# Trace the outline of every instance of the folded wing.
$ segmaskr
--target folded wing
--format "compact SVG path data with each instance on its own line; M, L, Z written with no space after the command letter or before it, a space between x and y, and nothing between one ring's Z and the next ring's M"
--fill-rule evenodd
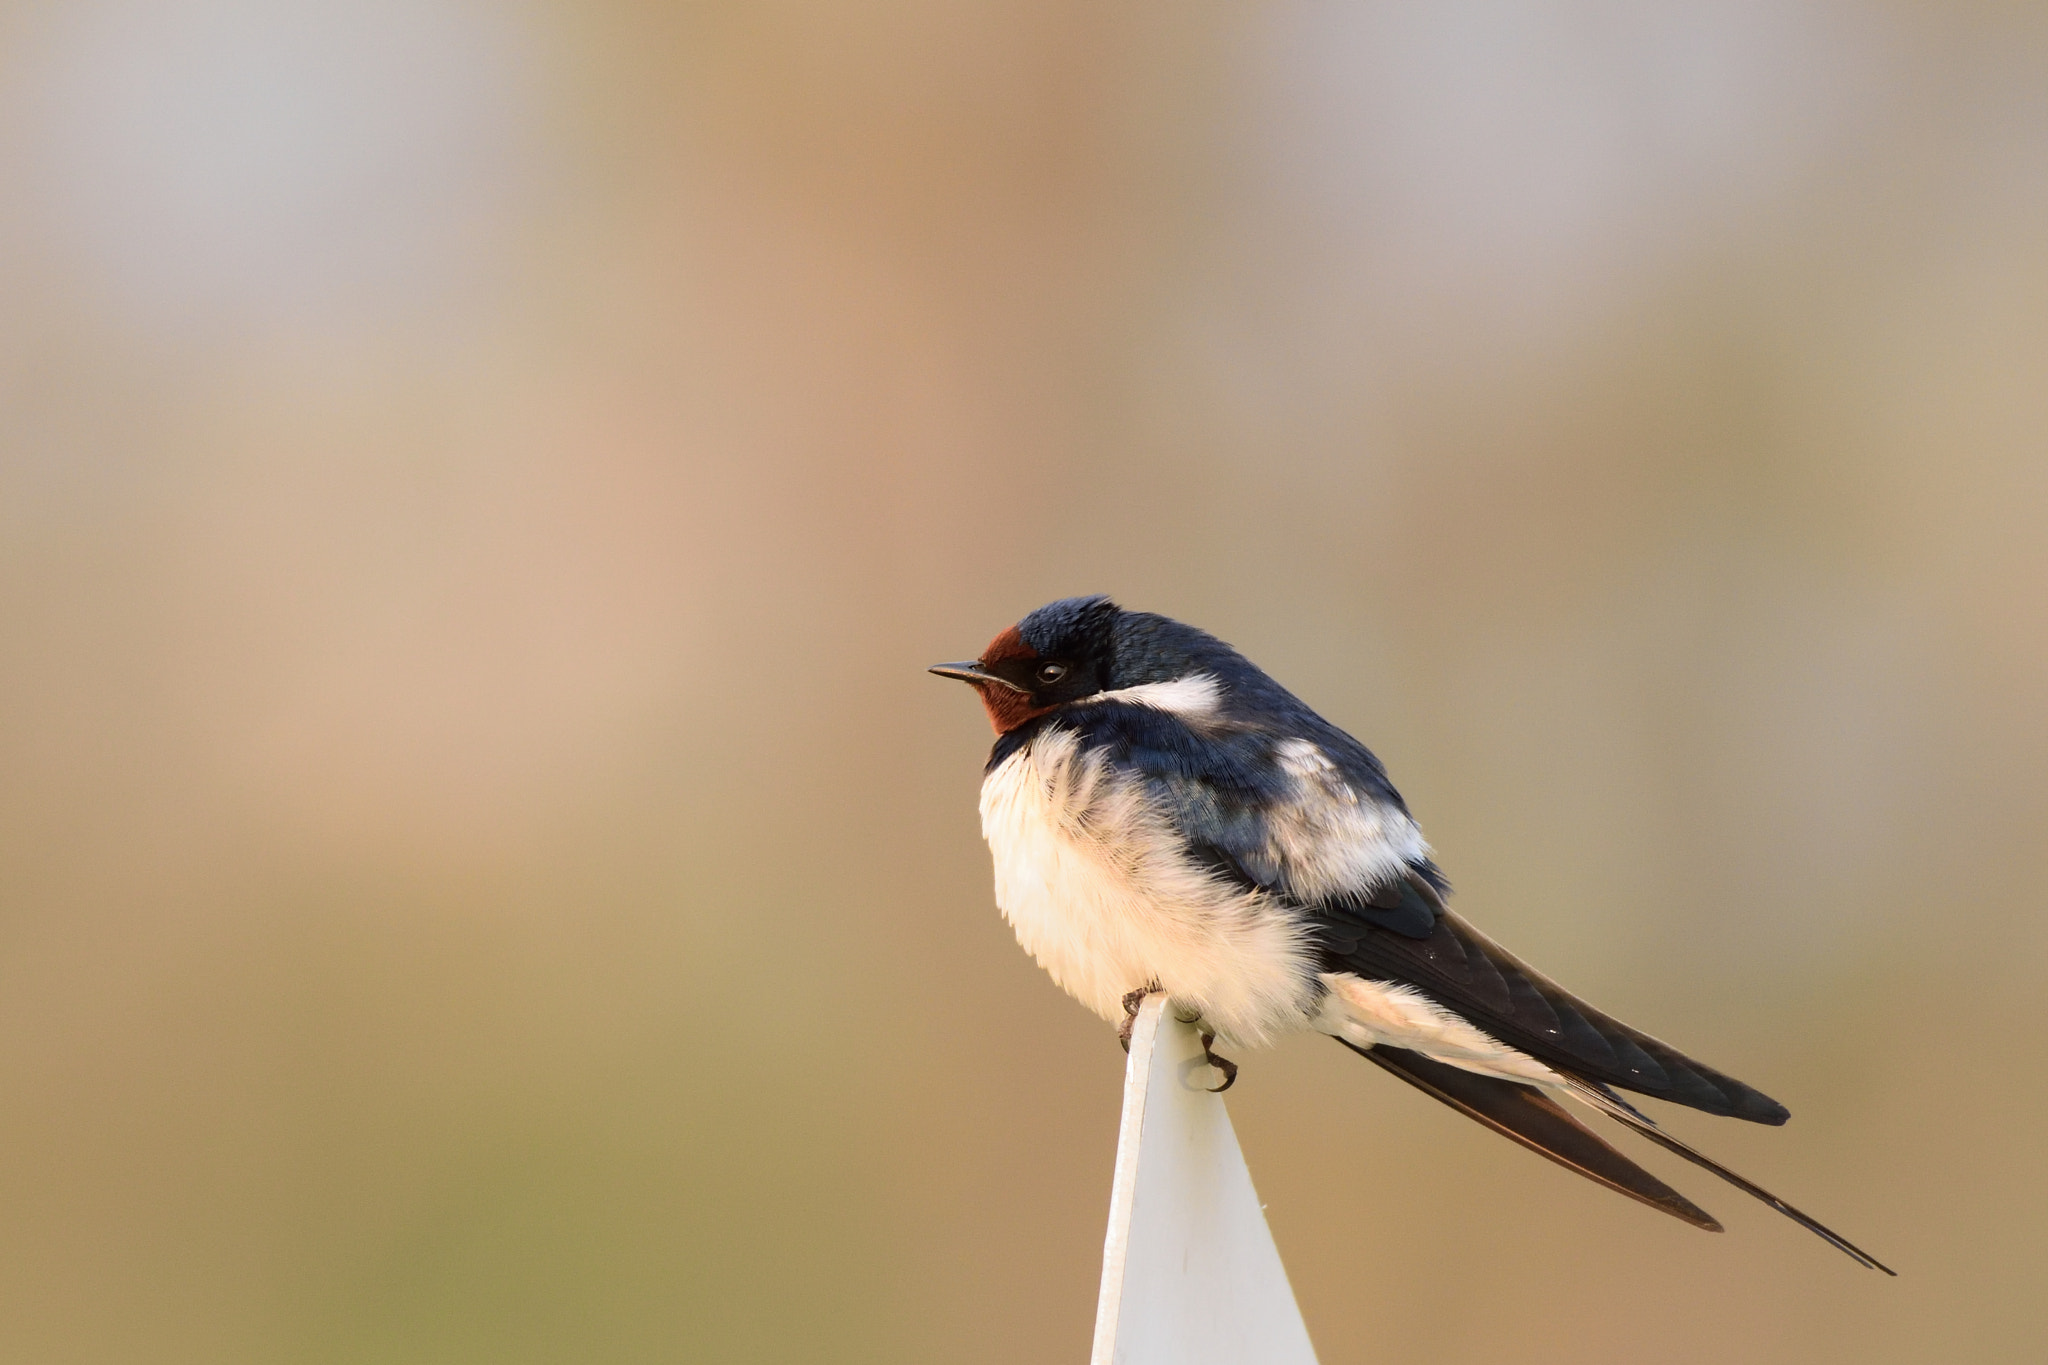
M1395 932L1339 903L1314 906L1325 969L1411 985L1492 1036L1562 1070L1609 1085L1715 1114L1780 1125L1790 1116L1784 1106L1764 1094L1595 1009L1522 962L1444 906L1429 878L1419 869L1373 894L1379 899L1403 904L1432 903L1436 921L1427 937L1417 938Z
M1078 728L1116 764L1142 779L1149 796L1182 836L1189 856L1221 876L1308 912L1324 970L1408 985L1512 1047L1582 1077L1720 1115L1779 1125L1790 1115L1776 1100L1587 1005L1488 939L1444 905L1445 882L1428 858L1404 805L1369 751L1326 725L1310 740L1223 717L1191 718L1141 705L1108 703L1071 708L1061 722Z
M1411 987L1503 1043L1543 1061L1563 1077L1573 1095L1798 1221L1866 1266L1893 1272L1807 1215L1672 1137L1606 1087L1631 1091L1720 1115L1779 1125L1790 1116L1778 1101L1591 1007L1504 949L1447 908L1445 882L1416 837L1406 846L1398 838L1414 826L1376 759L1349 737L1324 726L1311 741L1223 718L1188 719L1140 705L1108 704L1073 708L1064 718L1143 782L1149 797L1182 837L1187 856L1219 875L1308 918L1320 969ZM1339 1042L1468 1116L1579 1174L1703 1229L1720 1230L1712 1217L1580 1124L1549 1095L1532 1086L1468 1070L1387 1044L1366 1048ZM1360 837L1383 839L1383 845L1359 857Z

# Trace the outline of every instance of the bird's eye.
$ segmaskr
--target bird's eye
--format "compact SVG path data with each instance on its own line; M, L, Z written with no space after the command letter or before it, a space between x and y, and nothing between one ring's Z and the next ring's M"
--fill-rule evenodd
M1041 683L1049 684L1058 681L1069 671L1065 665L1056 663L1048 663L1038 669L1036 675L1037 680Z

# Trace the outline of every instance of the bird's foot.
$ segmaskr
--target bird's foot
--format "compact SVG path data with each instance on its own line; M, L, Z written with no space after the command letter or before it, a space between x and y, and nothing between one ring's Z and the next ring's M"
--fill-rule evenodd
M1210 1093L1221 1093L1231 1088L1237 1077L1239 1068L1234 1062L1213 1052L1212 1047L1215 1035L1211 1033L1205 1033L1200 1037L1206 1062L1223 1073L1224 1078L1221 1084L1210 1089Z
M1120 1000L1125 1015L1117 1033L1123 1050L1128 1054L1139 1008L1146 996L1161 989L1158 983L1154 982L1128 993Z

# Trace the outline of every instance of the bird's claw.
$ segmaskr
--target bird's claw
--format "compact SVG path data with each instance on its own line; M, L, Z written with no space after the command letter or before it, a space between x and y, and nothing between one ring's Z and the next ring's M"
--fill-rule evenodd
M1129 992L1122 997L1121 1003L1124 1013L1124 1018L1119 1028L1118 1035L1120 1044L1126 1055L1130 1051L1132 1035L1139 1009L1146 996L1161 989L1154 983Z
M1126 1054L1130 1052L1131 1039L1139 1009L1147 996L1161 990L1156 982L1127 993L1121 1000L1124 1016L1118 1032L1119 1041ZM1221 1085L1210 1088L1210 1093L1221 1093L1231 1088L1237 1078L1239 1069L1236 1063L1215 1053L1211 1048L1216 1035L1204 1032L1201 1039L1205 1061L1224 1075ZM1194 1022L1197 1016L1184 1018L1184 1022Z
M1212 1047L1215 1035L1208 1033L1201 1035L1204 1057L1208 1064L1222 1072L1224 1078L1221 1084L1210 1088L1210 1093L1221 1093L1231 1088L1237 1078L1239 1069L1236 1063L1213 1052Z

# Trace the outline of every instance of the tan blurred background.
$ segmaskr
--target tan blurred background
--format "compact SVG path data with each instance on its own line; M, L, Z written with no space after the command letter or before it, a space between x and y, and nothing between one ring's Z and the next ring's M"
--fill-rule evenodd
M1225 636L1387 759L1476 919L1571 986L1789 1102L1781 1132L1678 1114L1675 1127L1891 1260L1901 1279L1870 1275L1735 1192L1648 1154L1731 1226L1707 1238L1573 1179L1312 1039L1250 1058L1231 1107L1323 1361L2024 1361L2048 1354L2048 1111L2042 1053L2048 645L2048 12L2030 5L694 4L64 0L0 13L0 1359L27 1362L1080 1361L1089 1337L1122 1056L1021 954L993 909L974 803L988 732L970 696L924 674L1054 595L1103 590Z

